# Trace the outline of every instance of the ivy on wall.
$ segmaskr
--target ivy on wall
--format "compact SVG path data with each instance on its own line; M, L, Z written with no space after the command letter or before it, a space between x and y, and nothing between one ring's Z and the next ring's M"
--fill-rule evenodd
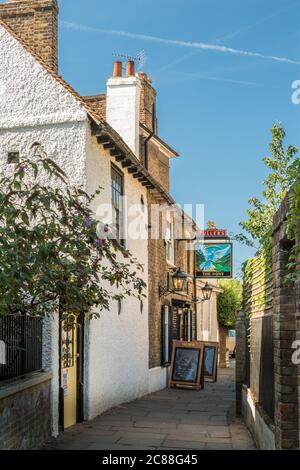
M288 280L294 280L300 277L300 264L299 260L300 254L300 175L297 175L296 181L289 196L290 201L289 210L287 216L287 234L290 240L295 241L295 244L290 254L288 267L290 271L286 278Z

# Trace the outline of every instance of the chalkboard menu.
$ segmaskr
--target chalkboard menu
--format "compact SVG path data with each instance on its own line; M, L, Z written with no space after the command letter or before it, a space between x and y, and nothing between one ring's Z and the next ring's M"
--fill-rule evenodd
M198 389L203 388L204 384L204 343L195 341L193 342L177 341L173 341L172 359L171 364L169 386L185 386L194 387Z
M184 348L177 348L175 353L175 357L173 373L173 380L177 381L194 382L196 381L199 364L200 354L200 350Z
M205 378L215 382L217 379L217 369L218 347L218 343L210 342L205 342L204 345L204 372Z

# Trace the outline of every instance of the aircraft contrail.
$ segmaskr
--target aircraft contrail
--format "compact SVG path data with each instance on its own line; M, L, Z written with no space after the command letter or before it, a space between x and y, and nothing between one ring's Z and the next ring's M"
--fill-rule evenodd
M137 39L155 43L198 49L206 50L251 57L256 57L289 64L300 65L300 61L293 60L286 57L281 57L270 55L266 55L258 52L254 52L237 49L215 44L210 44L199 42L192 42L180 40L169 39L148 35L117 30L105 29L100 29L66 21L61 21L61 25L66 28L86 32L111 35L125 37L132 39Z

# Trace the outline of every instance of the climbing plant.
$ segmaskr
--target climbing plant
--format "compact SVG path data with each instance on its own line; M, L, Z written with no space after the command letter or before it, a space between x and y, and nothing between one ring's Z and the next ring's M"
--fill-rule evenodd
M300 174L298 174L296 181L291 191L289 199L289 210L287 216L287 232L289 239L293 240L296 242L290 253L288 267L290 271L286 276L286 280L293 280L300 277L300 267L299 263L300 247Z
M105 237L106 226L97 236L99 221L95 220L90 204L100 190L90 196L79 188L71 186L61 168L50 159L45 158L21 161L10 174L2 176L0 183L0 315L15 314L47 315L59 301L63 301L64 310L66 314L78 315L82 312L88 312L92 315L99 316L99 311L108 309L111 301L130 295L142 298L145 284L139 274L143 269L142 265L125 249L116 241ZM112 292L113 285L118 287L118 293Z

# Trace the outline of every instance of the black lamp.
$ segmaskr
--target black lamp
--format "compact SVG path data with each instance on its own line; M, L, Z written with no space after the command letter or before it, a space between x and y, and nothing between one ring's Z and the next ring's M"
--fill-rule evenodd
M202 289L203 299L201 300L205 301L209 301L211 298L212 293L213 289L213 288L209 286L208 282L207 281L205 285Z
M187 283L188 275L181 270L181 268L175 268L172 274L169 274L168 287L163 287L159 286L159 295L161 296L173 293L182 294L187 294Z
M172 288L173 292L179 293L187 292L187 278L188 278L187 274L182 271L179 267L172 276L171 274L171 278Z

